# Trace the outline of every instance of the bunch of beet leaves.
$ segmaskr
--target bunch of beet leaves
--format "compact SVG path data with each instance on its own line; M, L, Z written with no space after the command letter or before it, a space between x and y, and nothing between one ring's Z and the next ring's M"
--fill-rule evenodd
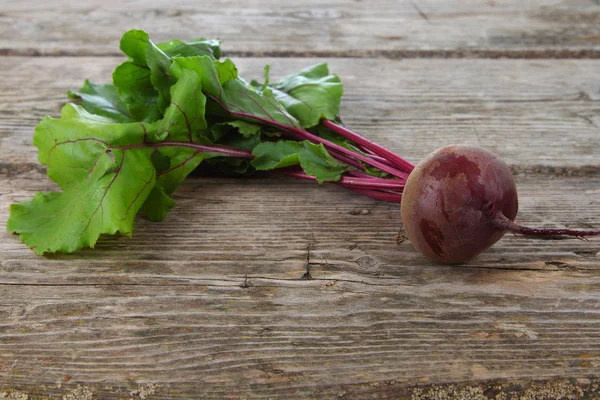
M220 60L219 42L202 39L187 42L173 41L154 44L145 31L133 30L123 34L119 47L129 57L113 72L113 84L99 85L86 81L81 90L68 93L78 104L66 103L59 118L45 117L36 128L33 140L39 151L39 161L47 166L47 174L63 191L39 193L31 200L12 205L7 227L9 231L20 234L22 241L37 253L68 252L94 245L101 234L131 235L135 216L141 209L150 220L162 221L175 203L171 195L191 171L203 161L230 173L246 175L257 171L278 170L291 176L323 182L332 182L380 200L399 202L407 178L414 166L391 152L344 128L338 116L343 87L338 77L329 73L326 63L316 65L274 82L269 81L269 67L265 68L264 83L248 82L241 78L233 62L228 59Z

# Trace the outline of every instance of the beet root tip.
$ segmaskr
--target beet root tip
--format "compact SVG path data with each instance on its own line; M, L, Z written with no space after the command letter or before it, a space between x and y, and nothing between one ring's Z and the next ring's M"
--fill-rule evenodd
M562 228L539 228L523 226L509 219L501 213L497 213L494 217L494 222L498 227L510 232L521 235L532 236L550 237L557 236L571 236L581 238L592 236L600 236L600 230L586 230Z

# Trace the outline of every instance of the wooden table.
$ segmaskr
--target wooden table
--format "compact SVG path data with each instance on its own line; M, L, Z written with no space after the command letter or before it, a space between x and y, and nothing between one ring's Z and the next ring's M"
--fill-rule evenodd
M400 224L399 207L356 195L335 186L274 179L231 179L210 177L190 179L174 194L178 204L163 224L139 218L133 238L102 238L97 248L68 255L36 256L7 231L0 232L0 399L313 398L317 399L426 398L599 398L600 388L600 240L527 240L507 234L495 247L466 265L449 267L429 263L407 243L395 243ZM157 40L203 36L223 38L223 51L239 65L243 76L260 78L267 62L275 78L322 60L345 82L342 115L346 124L415 163L436 147L455 142L482 145L504 157L516 176L520 198L519 221L537 226L600 227L600 5L590 0L541 1L498 0L294 1L160 1L24 0L0 4L0 225L5 225L10 204L54 187L37 161L31 139L35 125L45 115L58 115L68 89L78 88L85 78L105 82L120 59L117 40L127 28L145 28Z

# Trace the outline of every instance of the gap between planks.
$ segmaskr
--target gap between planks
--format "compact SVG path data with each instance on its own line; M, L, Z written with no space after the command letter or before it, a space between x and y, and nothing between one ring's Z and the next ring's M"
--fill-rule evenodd
M600 49L497 49L462 49L440 50L414 50L406 49L392 50L378 49L376 50L325 51L298 51L290 50L282 51L278 50L257 52L253 51L227 51L226 57L261 58L371 58L400 59L600 59ZM83 50L49 50L0 48L0 57L115 57L124 56L119 51L99 53Z
M583 165L579 166L561 165L557 165L553 166L540 164L531 165L511 164L509 167L513 176L533 176L562 178L567 177L577 178L584 177L595 177L600 175L600 165ZM32 172L36 172L43 176L47 173L46 166L36 163L9 162L0 162L0 178L13 178L25 173Z

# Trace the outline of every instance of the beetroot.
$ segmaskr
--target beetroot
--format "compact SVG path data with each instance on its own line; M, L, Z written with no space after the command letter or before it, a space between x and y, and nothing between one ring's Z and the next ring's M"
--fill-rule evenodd
M414 247L430 259L437 262L451 264L467 261L493 245L508 231L527 235L548 236L560 235L583 236L599 235L600 231L577 231L566 229L545 229L524 227L513 222L517 214L518 204L516 187L511 173L507 165L495 154L479 147L463 145L450 145L437 150L426 157L411 173L404 188L401 206L402 218L407 235Z

